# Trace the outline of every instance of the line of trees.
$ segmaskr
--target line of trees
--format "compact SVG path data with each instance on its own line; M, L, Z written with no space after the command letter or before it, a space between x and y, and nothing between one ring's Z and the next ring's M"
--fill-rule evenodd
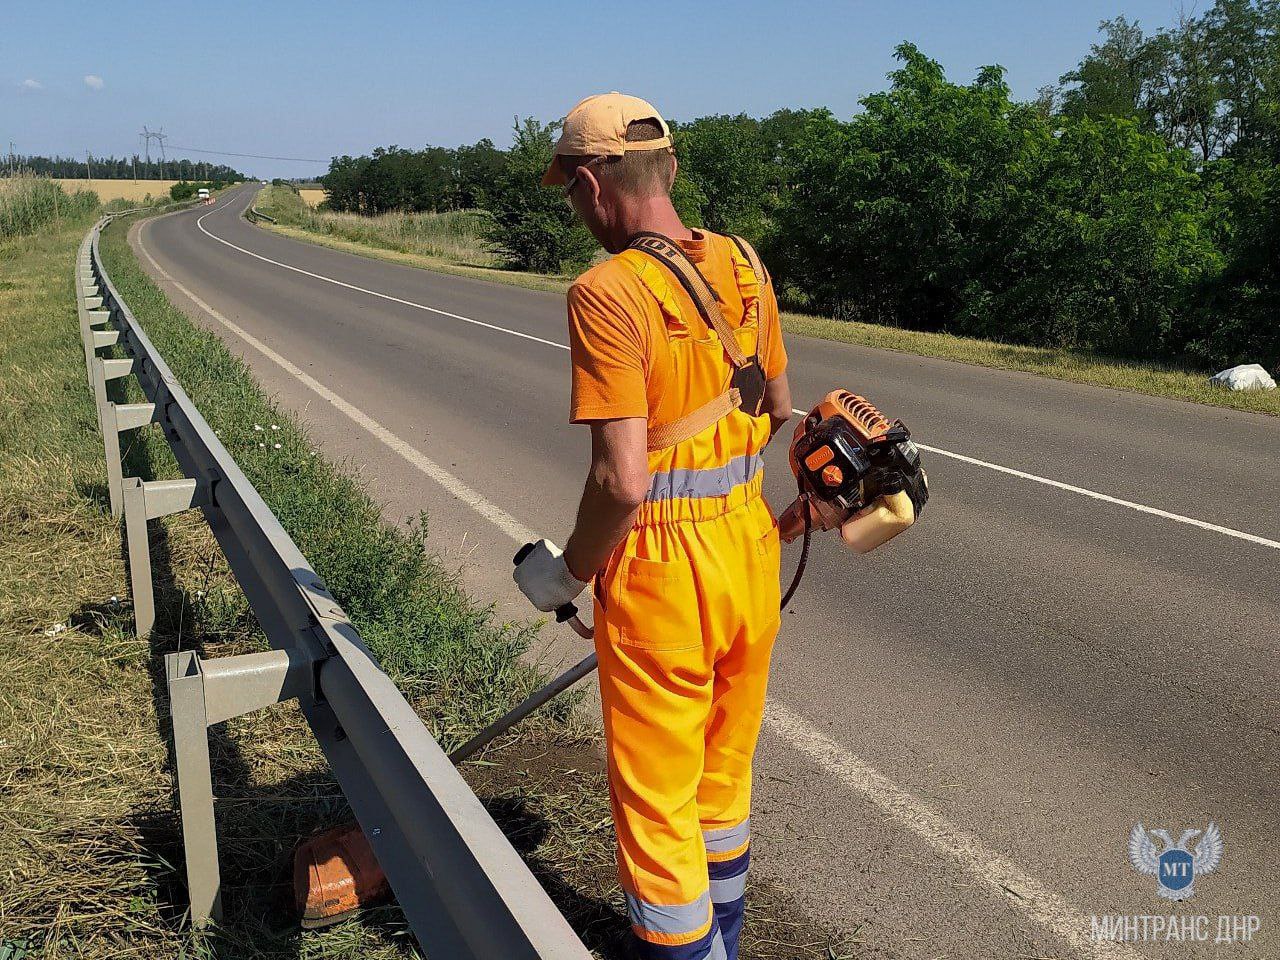
M1029 103L1013 99L1000 67L984 67L970 84L949 81L940 65L911 44L900 45L888 89L865 98L857 115L842 120L826 110L782 110L768 117L713 116L673 125L681 167L674 198L689 223L744 235L762 247L786 304L843 318L1055 347L1080 347L1118 356L1208 365L1280 361L1280 0L1218 0L1207 12L1150 35L1124 17L1102 23L1100 40L1072 71ZM554 144L555 125L518 122L510 152L486 142L456 149L380 150L370 157L335 159L325 183L332 207L368 213L482 206L494 212L494 241L514 268L569 270L588 261L595 248L556 192L539 189L536 179Z
M455 148L429 147L419 150L410 150L395 146L375 149L370 156L334 158L323 181L330 209L374 215L394 210L431 211L483 208L488 205L492 185L501 174L507 162L507 153L499 149L487 138L476 143Z
M80 158L57 156L52 157L12 155L4 158L2 167L5 173L23 171L49 177L84 179L88 173L94 179L112 180L153 179L195 180L220 182L243 182L247 177L227 165L182 159L154 160L149 162L142 157L98 157Z

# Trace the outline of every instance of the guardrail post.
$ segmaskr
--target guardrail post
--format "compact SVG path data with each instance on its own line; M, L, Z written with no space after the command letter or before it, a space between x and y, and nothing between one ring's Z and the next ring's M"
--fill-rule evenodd
M204 688L196 655L191 650L166 655L166 672L173 732L177 782L192 926L221 918L220 880L209 752Z
M139 637L149 636L155 624L155 606L147 521L200 506L207 501L207 490L195 479L144 481L134 476L122 481L122 495L130 579L136 632Z
M308 704L314 700L315 666L304 652L291 648L203 661L191 650L166 655L166 673L173 729L175 761L192 924L197 927L221 917L220 876L208 738L209 726L294 697Z
M86 243L82 249L78 259L75 278L77 309L86 362L86 375L91 389L93 385L93 373L92 362L94 355L90 328L91 324L89 312L85 306L85 290L90 285L96 285L96 279L92 272L89 249Z

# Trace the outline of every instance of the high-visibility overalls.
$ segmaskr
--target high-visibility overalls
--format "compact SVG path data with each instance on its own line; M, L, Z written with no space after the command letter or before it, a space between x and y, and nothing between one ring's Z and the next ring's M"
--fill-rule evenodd
M762 717L771 648L779 626L779 542L775 520L762 496L762 452L770 437L770 419L734 409L694 436L648 454L650 489L635 524L597 579L594 608L611 800L618 837L618 867L640 956L668 960L736 958L749 856L751 765ZM725 390L732 372L719 339L696 317L681 317L672 275L645 253L629 250L619 254L687 335L669 337L678 387L689 399L690 410ZM746 311L734 334L747 357L758 352L760 284L745 256L734 250L734 266Z

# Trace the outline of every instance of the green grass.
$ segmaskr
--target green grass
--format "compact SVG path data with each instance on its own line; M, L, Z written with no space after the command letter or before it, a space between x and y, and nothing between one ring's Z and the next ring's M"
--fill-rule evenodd
M133 635L118 524L107 511L101 444L83 371L71 282L74 252L91 216L0 245L0 535L0 864L0 948L48 958L386 958L416 955L402 917L394 904L325 931L298 931L288 904L290 851L299 838L350 815L297 708L288 704L234 720L211 730L226 919L223 927L195 935L184 928L180 835L168 755L162 654L181 647L210 658L263 648L263 638L201 515L194 511L151 524L159 622L150 642ZM448 750L524 695L540 678L523 660L534 633L527 627L496 623L488 609L471 602L423 545L424 519L410 533L385 521L377 504L338 466L317 455L302 426L267 400L242 363L172 306L140 270L118 223L101 243L112 278L209 422L335 594L431 731ZM563 699L463 769L504 830L595 952L616 958L625 929L613 867L607 796L589 725ZM752 911L747 944L756 957L826 956L829 944L776 893L760 886ZM144 428L127 446L128 472L151 479L179 475L162 436Z
M160 625L151 643L133 634L118 524L107 510L101 443L83 369L72 282L75 251L94 214L0 244L0 530L0 861L0 951L24 949L30 957L72 958L367 956L383 958L406 955L403 925L393 909L339 930L301 936L286 921L287 864L290 842L319 824L344 816L344 804L296 708L284 707L234 721L212 731L226 901L234 920L223 930L192 936L183 926L180 836L167 751L167 716L162 677L162 653L181 647L216 656L259 648L261 640L207 526L198 514L182 515L152 526ZM131 467L145 475L173 476L173 467L151 437L129 449Z
M57 224L70 221L78 222L85 216L98 208L99 202L96 194L86 191L67 195L59 184L47 178L26 174L19 174L15 176L0 178L0 240L33 233L47 224Z
M1276 416L1280 416L1280 390L1243 392L1225 390L1208 383L1209 372L1152 363L1127 362L1082 351L1013 345L978 339L784 312L782 318L783 329L790 334L994 368L1024 372L1060 380ZM340 250L435 271L523 287L556 292L567 290L572 278L521 273L496 269L480 269L465 249L460 255L412 249L389 241L384 232L371 226L361 229L358 223L337 232L321 225L319 218L336 214L290 213L291 203L279 193L289 193L300 209L301 200L285 188L270 188L263 193L276 192L270 202L279 203L285 213L275 230L288 236ZM341 215L354 221L374 221L381 219Z

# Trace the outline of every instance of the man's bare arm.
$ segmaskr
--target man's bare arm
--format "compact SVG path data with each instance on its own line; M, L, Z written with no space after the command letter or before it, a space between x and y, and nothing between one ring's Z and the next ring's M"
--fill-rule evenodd
M605 565L610 555L631 529L649 486L647 454L647 424L645 418L625 418L591 422L592 450L591 465L580 503L574 530L566 545L564 559L571 573L580 580L589 580Z
M787 422L792 413L792 404L790 388L785 371L775 378L767 382L762 407L762 412L767 413L771 421L771 438Z

